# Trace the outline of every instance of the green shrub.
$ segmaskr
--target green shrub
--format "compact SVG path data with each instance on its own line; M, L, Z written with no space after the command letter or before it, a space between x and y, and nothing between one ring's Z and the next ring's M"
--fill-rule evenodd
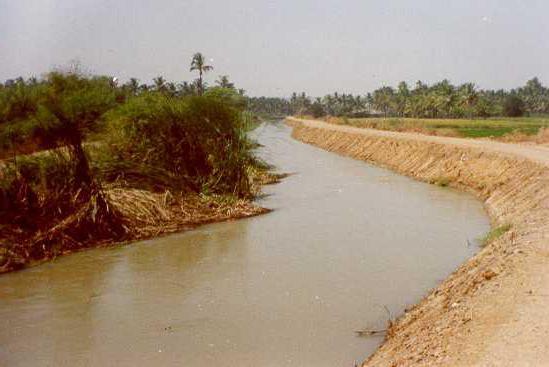
M247 102L245 97L237 92L236 90L231 88L217 87L213 87L207 89L204 94L205 97L214 98L235 108L242 111L247 107Z
M493 229L483 237L480 240L481 246L485 246L502 236L504 234L511 229L511 225L509 224L504 224L506 225L499 226Z
M233 193L240 196L248 195L250 189L245 167L254 162L250 152L251 145L247 139L240 111L228 104L218 97L193 97L175 98L155 93L148 93L130 100L109 116L108 131L110 138L110 144L117 160L132 162L136 165L160 168L168 172L180 186L190 185L191 190L225 193Z
M440 187L447 187L449 186L451 182L450 178L441 176L435 178L430 181L431 183L436 185Z

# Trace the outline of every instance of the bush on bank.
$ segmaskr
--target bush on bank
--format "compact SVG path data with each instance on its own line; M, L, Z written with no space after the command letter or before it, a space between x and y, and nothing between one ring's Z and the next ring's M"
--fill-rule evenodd
M174 186L193 190L220 193L229 193L239 196L247 196L250 192L249 181L246 171L246 166L253 165L255 161L251 153L251 145L246 137L241 115L241 111L220 99L212 97L190 97L174 98L156 93L150 93L133 99L110 114L107 126L109 144L116 161L130 162L146 170L154 167L163 171L170 177Z
M221 89L204 96L176 96L156 91L145 91L135 95L115 85L110 78L87 76L76 73L52 72L40 80L20 81L0 87L0 261L0 269L17 267L8 263L12 258L39 259L54 256L60 252L83 247L86 242L118 240L125 238L128 229L124 218L108 201L103 188L110 186L144 188L148 190L223 194L246 198L252 196L249 173L262 166L252 155L253 145L246 136L248 122L243 113L243 99L234 92Z

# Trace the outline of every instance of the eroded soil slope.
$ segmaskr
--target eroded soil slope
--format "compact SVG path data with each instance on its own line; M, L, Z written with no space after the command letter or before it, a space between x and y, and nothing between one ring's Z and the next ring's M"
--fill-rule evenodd
M453 366L496 366L549 365L549 148L541 146L532 146L381 131L329 124L317 121L288 119L289 123L294 126L293 136L297 139L337 153L370 162L427 182L439 182L474 193L483 201L495 227L502 226L511 227L502 236L491 242L475 256L460 267L417 305L413 306L393 324L389 331L386 342L363 365L368 366L444 365Z

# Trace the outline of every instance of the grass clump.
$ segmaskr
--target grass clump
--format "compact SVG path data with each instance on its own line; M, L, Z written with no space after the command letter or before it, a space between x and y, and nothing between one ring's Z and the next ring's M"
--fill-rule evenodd
M450 178L440 176L442 177L437 177L430 180L429 183L434 184L440 187L447 187L449 186L451 182Z
M485 246L499 238L512 228L510 224L505 224L494 228L484 236L483 237L479 239L481 247L485 247Z

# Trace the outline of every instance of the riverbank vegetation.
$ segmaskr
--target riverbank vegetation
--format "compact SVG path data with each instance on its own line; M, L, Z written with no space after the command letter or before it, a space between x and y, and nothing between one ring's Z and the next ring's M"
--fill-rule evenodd
M277 177L267 173L267 166L253 156L254 143L248 139L247 132L251 125L245 97L223 78L225 85L206 88L201 78L196 82L177 86L157 77L153 86L140 85L134 78L121 86L111 77L87 75L77 70L51 72L39 79L9 81L0 87L0 251L0 272L20 268L30 263L56 257L65 253L92 246L149 237L201 223L258 214L266 211L253 205L250 200L258 191L258 184L274 181ZM191 67L204 73L206 64L198 65L196 54Z

